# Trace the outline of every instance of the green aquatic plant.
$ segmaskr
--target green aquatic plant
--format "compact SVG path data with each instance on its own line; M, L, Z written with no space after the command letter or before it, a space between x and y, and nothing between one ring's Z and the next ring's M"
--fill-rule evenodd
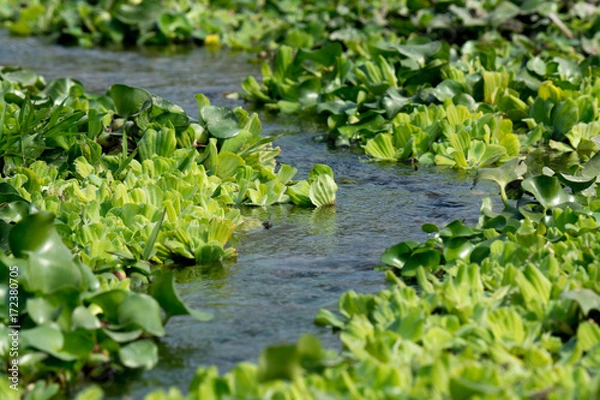
M165 334L161 315L191 315L201 320L211 319L208 314L189 309L183 305L173 288L173 274L160 274L151 286L152 296L130 290L130 281L111 274L96 274L78 259L63 242L56 228L53 215L46 211L39 211L21 199L12 201L2 209L3 235L9 242L3 244L0 260L2 275L0 286L2 293L2 358L6 360L18 359L22 386L39 379L76 382L83 373L94 378L125 368L152 368L158 360L156 343L152 340ZM16 357L8 339L17 326L19 342Z
M0 318L0 330L5 333L0 344L0 355L7 365L17 356L11 354L8 333L16 323L20 326L19 364L22 390L31 383L27 396L50 399L60 388L51 382L70 385L87 378L97 379L126 369L151 368L159 361L156 339L165 335L164 325L173 316L188 315L206 322L211 315L187 307L176 293L173 273L168 268L189 264L208 265L234 259L237 253L228 243L234 231L245 223L239 207L291 203L313 208L335 203L336 186L331 168L319 164L311 171L309 182L292 180L298 170L288 165L275 166L279 149L272 146L274 138L263 137L258 117L243 110L212 106L205 96L197 94L199 117L193 119L180 107L139 88L119 84L111 86L105 95L89 95L80 83L69 79L57 79L46 84L42 77L21 69L4 67L0 69L0 86L3 96L0 110L2 166L0 188L0 295L4 310ZM16 281L19 287L15 315L8 315L8 305Z

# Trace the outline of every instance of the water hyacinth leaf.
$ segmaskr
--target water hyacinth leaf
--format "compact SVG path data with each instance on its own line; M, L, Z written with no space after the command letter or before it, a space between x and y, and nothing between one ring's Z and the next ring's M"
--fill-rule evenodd
M42 381L37 381L35 384L31 383L31 387L28 387L28 391L27 395L23 397L26 400L49 400L53 398L58 394L60 390L60 386L56 383L50 383Z
M334 180L329 174L323 174L318 176L316 180L310 184L310 187L308 195L313 205L317 207L331 205L335 204L336 198L336 193L338 189L337 185Z
M224 152L239 153L240 149L246 146L252 142L253 134L249 131L245 130L241 130L237 136L223 140L221 146L220 151Z
M600 174L600 152L594 155L586 164L581 172L582 177L593 178L591 177L597 178Z
M140 340L124 346L119 349L119 357L124 366L131 368L144 368L148 370L153 368L158 361L158 350L156 345L150 340Z
M135 116L150 108L152 105L152 97L150 93L143 89L122 84L116 84L109 87L108 94L113 100L117 114L124 118Z
M310 106L314 106L318 104L319 97L321 90L321 82L317 77L312 79L308 79L304 81L299 85L298 90L298 101L301 105L305 107Z
M100 293L88 299L89 302L100 307L106 321L114 324L118 324L118 309L120 304L122 304L129 294L127 291L119 289L114 289Z
M18 201L13 201L7 204L2 208L0 208L0 219L6 222L14 223L18 223L25 217L38 211L34 205L29 203L25 201L17 200Z
M444 245L443 254L446 261L452 261L458 259L469 263L469 257L471 253L475 246L468 238L455 237L448 240L444 241Z
M402 242L395 245L386 249L380 259L381 263L401 269L404 265L406 261L411 255L414 249L418 246L418 242L412 241L405 241L407 242Z
M99 329L101 326L99 319L87 308L83 306L77 306L73 312L71 318L72 329L82 328L88 330L92 330Z
M15 188L9 184L4 182L0 182L0 203L9 203L17 201L22 201L26 202L26 200L20 196L19 192Z
M593 185L596 181L597 177L581 177L565 174L559 172L555 174L559 181L573 190L573 192L580 192L588 188Z
M171 316L184 315L190 315L201 321L208 321L213 317L209 314L188 308L182 301L176 291L175 286L175 278L173 272L167 272L165 273L161 273L153 282L149 289L149 294L153 296L165 312L167 321Z
M49 322L53 321L57 318L61 311L59 307L54 306L47 300L43 298L28 298L26 305L27 312L31 319L38 325L42 325Z
M562 204L574 201L573 196L568 195L561 186L559 180L555 177L551 177L544 175L532 177L523 180L522 185L523 189L531 193L542 206L546 209L550 209L559 205Z
M437 41L421 44L400 44L396 45L392 44L377 45L381 48L383 45L383 49L386 50L395 49L399 53L418 62L422 64L424 63L426 59L436 54L442 47L441 42Z
M153 297L144 294L134 293L130 293L118 307L118 323L122 326L127 327L131 326L138 327L155 336L164 336L165 333L162 325L159 305Z
M205 123L210 134L214 137L221 139L227 139L236 136L240 131L238 120L232 110L228 107L214 106L205 106L200 111L201 117Z
M505 191L507 185L512 182L523 178L523 176L527 170L527 165L516 157L510 160L500 167L492 168L483 168L478 170L474 182L474 187L480 180L489 180L497 183L500 189L503 201L506 203L508 200Z
M157 24L160 31L170 40L183 40L190 37L193 30L193 26L185 14L181 13L165 13L160 16Z
M434 95L439 101L444 102L445 100L452 99L457 95L465 93L465 88L463 84L454 80L450 79L446 79L439 84L438 85L433 92Z
M309 51L311 50L301 49L299 50L296 56L296 62L300 63L305 60L310 60L320 64L324 66L332 66L335 62L337 57L341 56L342 52L342 46L338 43L332 43L334 44L327 45L317 50Z
M107 335L111 339L118 343L125 343L133 341L138 339L144 332L142 329L133 330L125 331L121 331L113 330L107 327L102 328L103 333Z
M427 223L422 225L422 231L426 233L435 233L439 232L439 229L437 225L429 223Z
M527 69L528 69L533 72L542 77L545 76L546 72L547 69L546 64L540 57L534 57L527 62Z
M385 111L387 119L392 119L396 115L407 105L410 104L413 99L408 97L405 97L399 94L397 89L390 87L386 91L380 102L381 108L382 106Z
M28 262L24 269L27 285L31 291L39 291L49 294L65 288L80 288L83 281L82 273L72 259L71 253L62 241L54 225L54 215L46 211L42 211L27 216L10 230L8 240L10 249L16 257L27 258Z
M593 291L589 289L574 289L561 294L561 298L569 299L575 301L580 307L582 311L583 315L587 316L592 310L600 311L600 295Z
M401 271L402 276L415 276L419 267L423 267L427 271L436 271L440 265L441 257L441 252L437 250L424 248L421 248L416 250L407 258Z
M83 85L78 81L74 79L68 78L60 78L51 80L43 91L43 93L47 94L57 104L62 102L70 93L73 88L79 88L83 91Z
M77 356L63 352L64 340L63 334L58 328L48 325L43 325L30 329L21 331L21 336L29 346L49 354L63 361L72 361L78 358Z
M64 345L61 352L75 355L78 359L84 359L88 358L94 349L95 345L94 335L90 332L82 329L63 333L64 337Z
M104 393L102 389L97 385L93 385L89 387L88 387L77 394L77 396L74 400L102 400L104 397Z

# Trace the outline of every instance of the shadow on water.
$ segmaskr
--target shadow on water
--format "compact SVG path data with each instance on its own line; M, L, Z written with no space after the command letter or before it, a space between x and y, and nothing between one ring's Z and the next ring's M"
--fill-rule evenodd
M303 332L311 332L319 336L328 348L340 348L339 340L326 329L316 327L311 323L319 308L335 308L339 297L344 291L375 292L384 287L383 273L372 270L384 249L402 240L423 240L426 236L419 228L425 222L442 224L458 219L475 223L482 196L494 193L491 186L480 185L476 190L470 190L472 180L464 174L433 168L415 169L406 165L365 162L364 157L349 149L329 150L325 144L316 142L318 127L295 118L261 114L265 134L284 134L275 143L283 149L279 161L298 167L298 178L305 178L314 163L326 163L334 169L339 186L337 207L314 210L304 210L285 205L266 208L246 208L243 214L266 223L270 230L261 226L249 232L235 234L231 244L240 252L237 263L207 268L191 267L177 272L178 289L188 306L211 312L214 316L213 321L202 323L186 317L174 317L166 327L167 336L160 340L160 362L153 370L116 377L113 384L104 386L110 396L117 398L127 395L137 398L158 387L179 386L184 392L199 365L215 365L224 372L240 361L255 361L261 349L270 344L295 341ZM216 104L234 107L242 103L225 99L222 93L239 90L240 83L249 74L259 75L259 66L249 63L251 56L224 52L212 53L196 48L170 54L157 50L115 52L52 46L34 39L14 39L0 34L0 64L19 64L43 74L49 79L70 75L79 80L91 91L102 92L115 82L141 86L184 107L193 115L197 113L193 95L202 91Z

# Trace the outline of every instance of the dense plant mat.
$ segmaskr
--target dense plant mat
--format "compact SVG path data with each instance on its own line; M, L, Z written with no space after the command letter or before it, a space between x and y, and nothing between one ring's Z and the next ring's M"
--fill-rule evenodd
M588 139L596 136L598 59L594 40L599 13L596 6L578 3L561 15L567 34L548 18L543 18L545 7L557 9L559 3L545 3L532 11L541 20L532 28L517 32L483 29L461 35L459 40L450 43L437 33L400 35L382 33L366 35L360 40L340 38L313 49L283 45L276 50L273 62L264 63L261 83L249 76L243 85L243 96L273 110L290 113L319 114L328 125L327 141L336 146L361 145L367 154L378 160L395 161L401 160L466 169L500 164L533 146L544 145L563 150L598 150ZM514 7L512 17L519 18L532 15L508 2L502 2L488 17Z
M19 10L12 5L0 9L6 25L15 34L52 34L62 43L107 44L224 43L236 48L273 50L273 58L264 64L262 82L250 77L243 83L243 96L274 111L321 115L328 126L327 140L335 146L360 145L372 159L477 170L477 179L497 182L504 210L493 210L491 199L484 199L478 225L468 227L458 220L442 228L427 223L422 229L432 236L426 242L402 242L386 250L381 259L391 288L370 296L348 292L340 298L338 314L322 309L315 321L338 331L345 348L342 354L327 353L312 336L303 336L296 344L266 348L257 365L242 363L223 376L213 368L199 368L186 396L174 389L149 395L148 399L275 398L305 399L454 398L596 398L600 397L600 269L598 260L600 147L597 5L584 2L433 1L313 2L198 2L143 1L29 2ZM171 276L159 275L147 295L127 289L147 282L153 264L220 262L235 254L226 244L235 227L245 224L236 207L290 202L307 206L324 206L335 201L335 183L330 168L316 165L307 181L293 182L293 167L274 168L275 149L260 134L259 120L243 111L210 106L204 96L198 96L199 119L189 117L180 108L139 88L114 85L105 96L91 96L76 82L62 79L46 85L36 75L5 69L2 73L4 95L2 148L4 159L3 264L42 274L39 259L78 255L67 263L73 276L95 271L69 284L77 289L71 308L55 312L63 290L33 281L24 287L33 305L24 317L31 336L31 379L72 380L82 372L153 365L152 337L163 334L162 321L137 321L115 304L153 304L154 315L203 314L186 308L175 294ZM46 255L44 246L19 244L18 238L33 224L49 227L44 240L61 240L65 249ZM75 331L83 335L89 352L77 353L66 344ZM49 399L59 388L39 381L31 393ZM101 398L101 389L91 386L80 398ZM39 336L51 338L34 345Z
M31 398L48 398L58 391L58 383L46 387L43 380L69 385L85 377L101 379L125 368L152 368L158 360L154 338L165 335L163 325L174 315L190 315L201 320L210 320L210 315L186 308L177 295L170 267L219 263L236 258L236 251L227 244L235 229L254 229L261 222L242 218L239 207L289 203L309 207L333 205L337 188L330 167L316 164L306 181L293 181L296 169L286 165L275 166L279 149L272 146L273 138L262 137L259 119L240 108L234 110L212 106L204 95L197 95L199 118L189 117L183 109L140 88L113 84L104 95L89 95L78 81L60 78L46 84L43 78L27 70L0 66L0 166L0 287L2 304L0 354L5 365L10 366L18 353L11 353L13 325L20 326L18 351L21 391L30 383L38 381ZM18 315L9 314L9 304L15 304Z

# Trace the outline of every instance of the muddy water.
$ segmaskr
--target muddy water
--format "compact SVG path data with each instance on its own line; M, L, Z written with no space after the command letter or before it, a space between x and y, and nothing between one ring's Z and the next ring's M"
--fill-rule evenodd
M314 332L329 348L339 348L338 339L327 330L315 327L311 322L319 308L335 308L338 297L345 291L374 292L384 287L383 274L373 270L383 250L399 241L425 238L419 227L426 222L442 224L458 218L475 223L482 195L494 193L490 186L481 186L471 191L471 181L467 176L434 168L415 170L408 166L364 162L363 157L350 150L330 150L314 140L320 136L319 127L291 118L261 115L266 135L284 134L276 143L283 149L280 161L298 167L300 177L306 177L313 163L327 163L334 169L340 188L335 209L304 210L286 206L243 210L246 214L271 223L271 229L259 228L249 232L236 234L233 243L240 255L237 263L218 268L188 268L178 274L178 288L186 303L193 307L212 312L215 318L206 324L182 317L173 318L166 327L168 335L160 343L160 362L153 370L116 378L115 382L104 387L115 399L127 395L137 399L159 387L178 386L184 391L198 366L215 364L223 372L242 360L255 361L261 349L270 344L295 341L302 332ZM243 103L225 98L224 93L236 91L248 74L259 75L259 66L251 62L252 56L224 52L212 53L197 48L126 51L90 50L60 47L32 39L14 39L0 33L0 64L17 64L34 70L49 79L68 76L80 80L88 90L101 93L114 83L142 86L154 93L183 106L195 117L197 109L192 95L203 92L217 105L235 106Z

